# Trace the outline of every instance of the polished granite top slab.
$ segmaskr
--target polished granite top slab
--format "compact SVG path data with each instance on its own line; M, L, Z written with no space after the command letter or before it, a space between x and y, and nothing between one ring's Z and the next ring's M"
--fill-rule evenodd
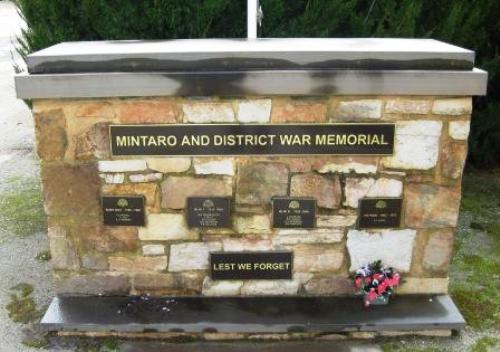
M465 321L449 296L445 295L424 295L420 296L396 296L388 306L374 306L368 309L364 308L359 297L318 297L314 298L298 297L235 297L231 298L211 297L111 297L93 296L59 297L54 298L41 322L42 327L49 331L69 331L90 332L105 331L128 332L242 332L253 333L367 331L402 330L459 329L465 327Z
M259 38L257 39L187 39L165 40L132 40L118 41L64 42L31 54L27 58L28 70L30 74L106 72L160 72L193 71L248 70L334 69L398 70L473 70L475 52L432 39L370 38Z

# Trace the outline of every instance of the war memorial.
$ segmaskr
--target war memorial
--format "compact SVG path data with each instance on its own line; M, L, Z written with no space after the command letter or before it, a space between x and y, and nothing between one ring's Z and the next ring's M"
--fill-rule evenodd
M466 325L448 294L448 271L461 196L461 179L467 151L472 96L485 94L487 73L474 67L474 52L432 39L308 39L202 39L159 41L64 42L28 56L28 73L16 76L17 97L32 100L55 285L58 292L41 323L48 330L69 333L173 334L215 339L241 339L271 336L319 338L331 334L397 334L426 332L445 335ZM402 278L387 304L363 307L363 299L356 295L354 276L369 263L379 260Z

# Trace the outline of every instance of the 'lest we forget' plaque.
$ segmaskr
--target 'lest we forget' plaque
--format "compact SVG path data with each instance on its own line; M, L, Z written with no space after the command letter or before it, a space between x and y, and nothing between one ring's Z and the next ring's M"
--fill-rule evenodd
M214 280L239 280L262 279L292 279L292 252L288 251L274 251L272 252L214 252L210 253L211 278Z
M360 154L393 155L395 125L390 123L352 123L350 124L278 124L260 125L247 124L241 125L235 124L171 125L111 125L109 130L111 143L111 150L113 155L256 155L269 154L273 155L342 154Z
M103 196L102 201L103 221L104 225L115 226L145 226L145 200L144 196Z
M400 227L401 218L402 198L364 198L359 200L358 215L358 226L360 229L369 228L396 228Z
M272 199L272 208L273 228L314 228L315 226L316 200L311 198L280 197L276 197Z
M231 226L230 217L230 198L224 197L189 197L187 200L187 220L189 228L194 228L198 227L203 228L212 228L229 227Z

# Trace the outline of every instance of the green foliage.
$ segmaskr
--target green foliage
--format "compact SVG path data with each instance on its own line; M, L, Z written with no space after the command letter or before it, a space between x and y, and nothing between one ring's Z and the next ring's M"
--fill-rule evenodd
M259 36L264 37L414 37L439 39L474 50L477 54L477 64L489 72L488 97L476 99L470 141L470 161L477 167L489 167L500 163L500 60L499 56L500 20L500 7L497 0L429 0L261 0L264 16ZM23 56L61 41L80 40L128 39L158 39L212 37L244 37L246 33L246 0L149 0L16 0L28 27L20 38L20 51Z
M9 317L15 322L27 324L28 323L33 322L41 318L42 313L38 310L34 301L31 295L33 291L33 286L29 284L25 283L21 283L11 288L10 302L6 306L8 313Z
M470 352L492 352L496 350L497 352L500 348L500 339L495 337L484 337L480 339L471 347Z

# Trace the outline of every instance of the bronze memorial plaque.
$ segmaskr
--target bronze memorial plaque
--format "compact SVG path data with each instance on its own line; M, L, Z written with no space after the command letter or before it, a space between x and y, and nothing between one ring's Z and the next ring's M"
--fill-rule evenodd
M245 280L258 279L262 280L287 279L292 279L292 262L293 254L289 251L274 251L270 252L214 252L210 253L210 260L211 276L212 280Z
M221 228L231 227L230 210L230 197L189 197L187 200L187 221L190 228Z
M102 201L103 221L104 225L113 226L145 226L145 196L103 196Z
M272 210L273 228L315 228L316 200L311 198L281 197L276 197L272 199Z
M340 124L330 123L328 124L272 124L268 125L258 124L224 124L180 125L176 124L162 125L111 125L109 129L112 155L117 155L249 155L301 155L326 154L393 155L395 125L391 123L360 123Z
M400 227L401 218L402 200L401 198L364 198L359 200L358 215L358 228L362 229L375 228L396 228Z

